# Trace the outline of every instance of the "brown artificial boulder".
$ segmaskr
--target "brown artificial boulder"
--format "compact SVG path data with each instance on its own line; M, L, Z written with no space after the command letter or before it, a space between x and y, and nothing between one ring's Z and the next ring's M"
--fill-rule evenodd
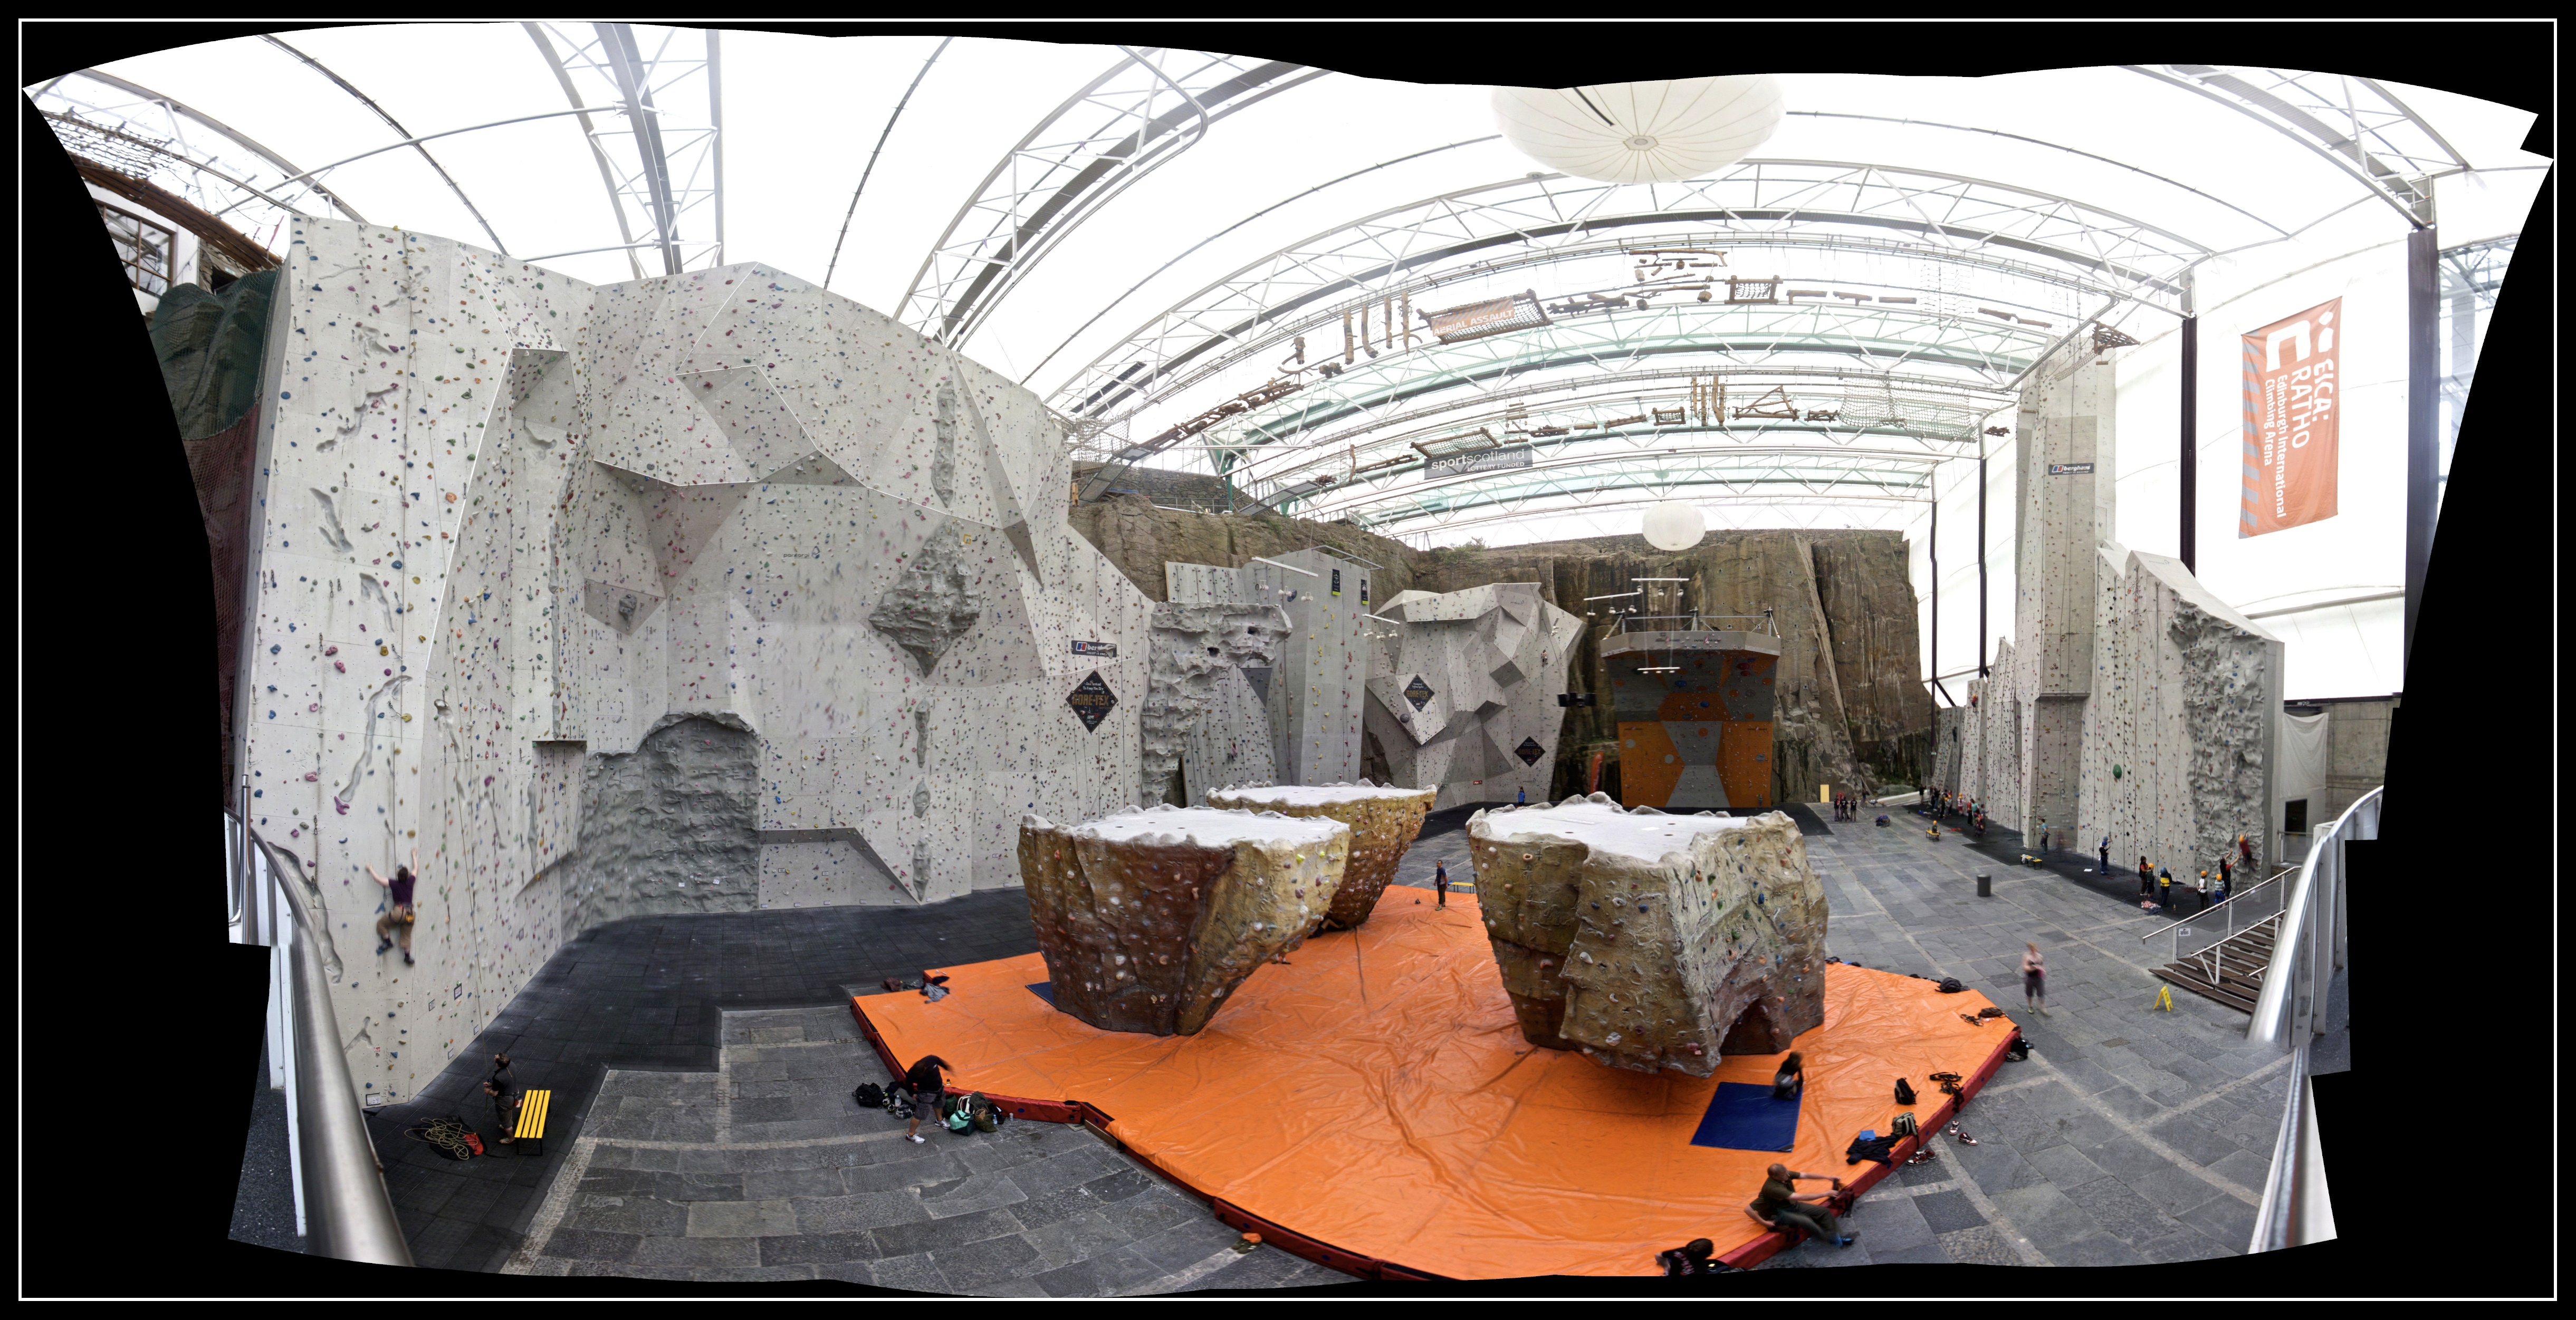
M1351 850L1344 877L1332 900L1327 919L1334 928L1354 929L1366 921L1420 829L1438 790L1381 787L1364 780L1359 783L1299 786L1228 787L1208 794L1210 808L1273 812L1292 817L1327 818L1346 824L1352 832Z
M1602 793L1556 805L1480 811L1468 823L1478 900L1499 968L1525 1038L1536 1046L1582 1051L1603 1064L1646 1071L1670 1068L1699 1078L1712 1075L1719 1055L1782 1053L1797 1035L1821 1024L1827 907L1822 884L1809 867L1796 824L1780 812L1745 818L1623 810Z
M1057 1008L1101 1029L1166 1035L1198 1033L1233 991L1263 964L1298 947L1330 906L1350 851L1351 831L1338 821L1161 805L1070 827L1024 816L1019 847L1022 877Z

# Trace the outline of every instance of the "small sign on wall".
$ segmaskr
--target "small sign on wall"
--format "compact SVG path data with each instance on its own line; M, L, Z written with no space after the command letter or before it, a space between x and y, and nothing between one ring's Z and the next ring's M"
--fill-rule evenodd
M1117 656L1116 643L1092 640L1075 640L1071 642L1072 654L1113 658Z
M1116 705L1116 699L1097 671L1092 671L1068 696L1067 701L1085 725L1087 731L1095 731Z
M2094 472L2094 465L2090 463L2055 463L2048 465L2048 475L2088 475Z

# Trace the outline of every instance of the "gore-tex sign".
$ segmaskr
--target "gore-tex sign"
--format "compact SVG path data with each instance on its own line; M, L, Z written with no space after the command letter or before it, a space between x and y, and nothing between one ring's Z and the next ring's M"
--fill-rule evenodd
M2335 516L2338 511L2338 343L2349 338L2338 298L2242 336L2243 477L2239 537L2256 536Z
M1435 695L1434 690L1417 674L1401 692L1417 711L1421 711Z
M1116 699L1097 671L1092 671L1068 696L1067 700L1088 731L1095 731L1117 703Z

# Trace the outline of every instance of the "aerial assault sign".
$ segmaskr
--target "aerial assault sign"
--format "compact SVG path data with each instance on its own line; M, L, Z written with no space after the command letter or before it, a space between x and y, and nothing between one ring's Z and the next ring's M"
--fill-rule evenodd
M2336 344L2344 335L2338 298L2242 336L2244 455L2239 538L2256 536L2331 517L2337 513L2338 433Z

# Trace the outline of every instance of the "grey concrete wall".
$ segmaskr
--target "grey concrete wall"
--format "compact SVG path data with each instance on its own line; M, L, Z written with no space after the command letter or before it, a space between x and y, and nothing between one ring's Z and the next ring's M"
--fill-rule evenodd
M599 923L631 916L688 912L741 912L757 910L760 885L757 762L760 738L743 729L691 716L648 734L634 753L591 755L583 770L579 854L560 869L565 939Z
M2323 708L2328 716L2329 772L2322 801L2310 802L2308 822L2312 832L2333 820L2371 789L2384 783L2392 725L2402 699L2393 697L2384 700L2330 703Z

